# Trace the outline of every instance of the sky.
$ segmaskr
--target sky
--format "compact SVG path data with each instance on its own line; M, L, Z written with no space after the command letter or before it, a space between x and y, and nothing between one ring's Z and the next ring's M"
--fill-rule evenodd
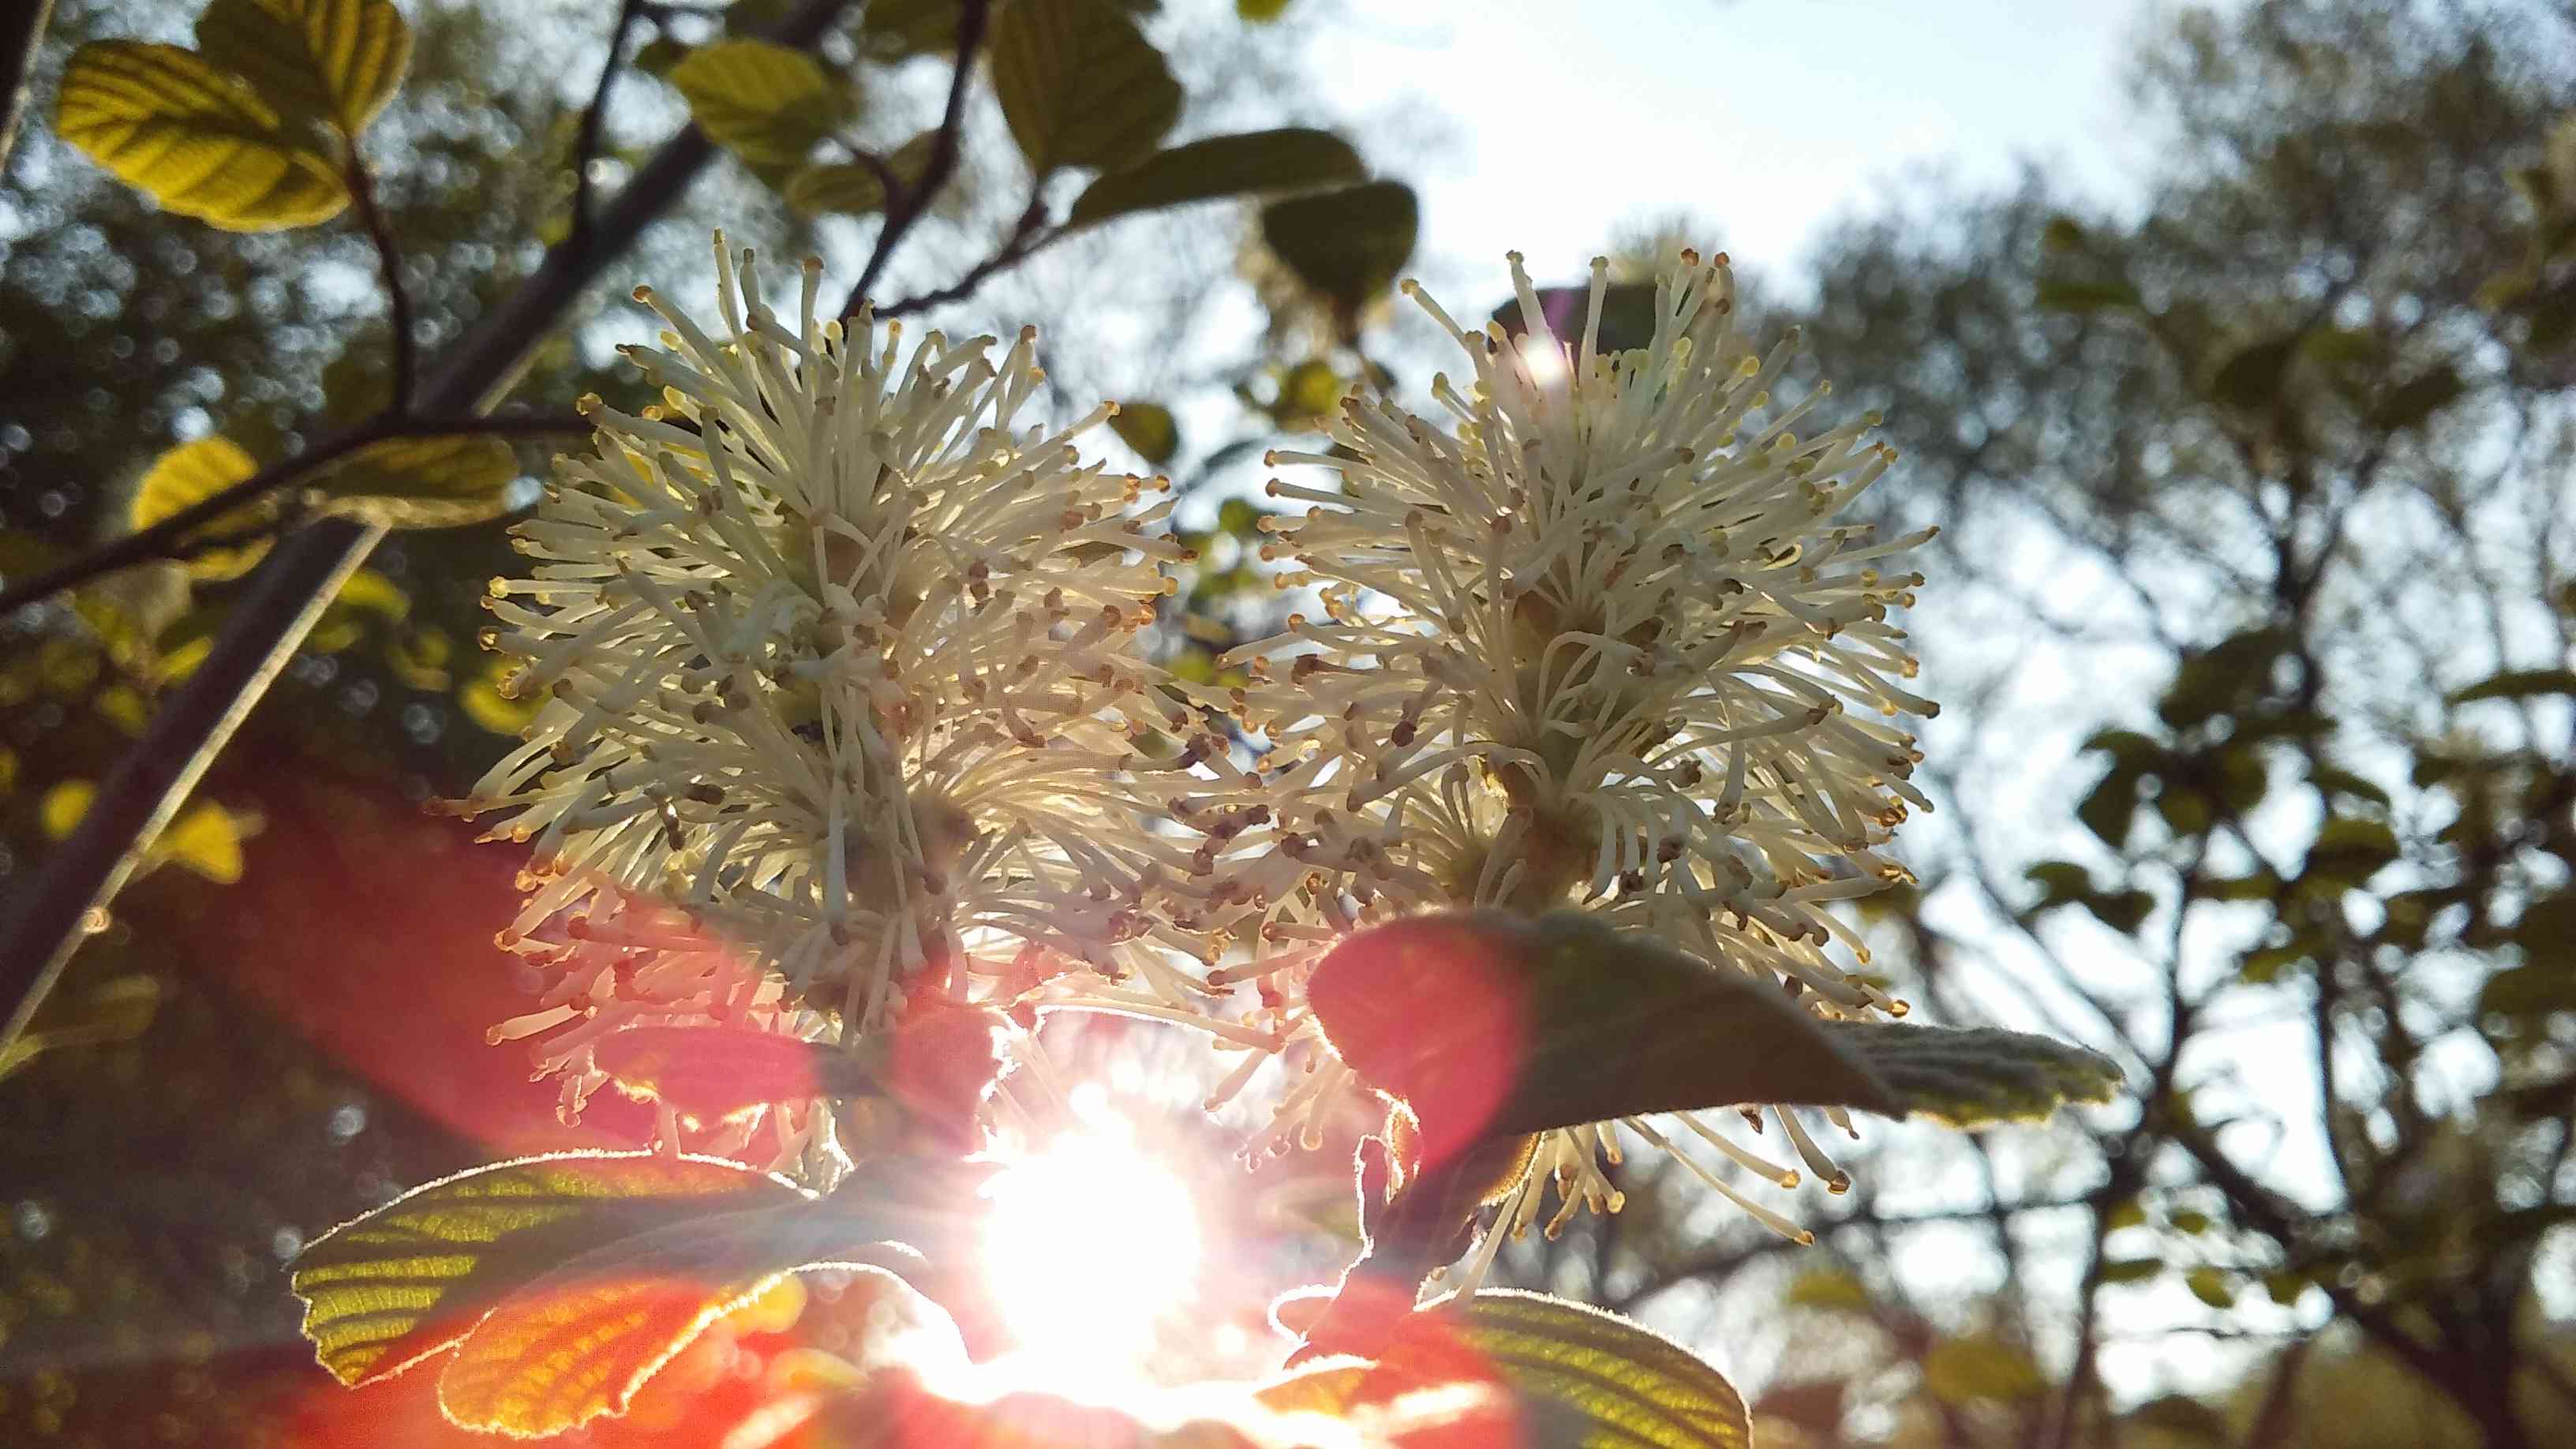
M1577 276L1620 221L1685 211L1714 225L1737 262L1765 272L1784 272L1836 215L1865 209L1913 170L1938 166L1959 179L2007 181L2026 157L2082 192L2116 202L2148 158L2122 117L2125 42L2170 0L1523 0L1412 0L1399 6L1348 0L1345 12L1317 27L1310 58L1340 92L1440 123L1450 156L1409 176L1423 193L1422 260L1430 267L1524 251L1536 275Z

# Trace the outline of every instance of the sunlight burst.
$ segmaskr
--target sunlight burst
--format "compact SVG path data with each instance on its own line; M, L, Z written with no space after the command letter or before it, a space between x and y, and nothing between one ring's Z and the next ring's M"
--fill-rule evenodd
M1125 1119L1105 1111L1082 1114L1082 1125L1018 1159L991 1182L984 1258L997 1301L1032 1368L1096 1383L1104 1377L1148 1378L1157 1324L1192 1300L1201 1252L1197 1209L1183 1183L1168 1168L1139 1149Z

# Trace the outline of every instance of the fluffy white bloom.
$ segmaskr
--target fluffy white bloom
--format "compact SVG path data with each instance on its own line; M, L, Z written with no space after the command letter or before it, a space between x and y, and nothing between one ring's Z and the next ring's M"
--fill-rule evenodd
M784 318L765 304L750 252L736 265L718 238L720 330L712 336L641 288L666 325L658 348L625 348L664 399L632 417L585 398L600 454L566 461L537 516L516 530L532 576L493 582L488 643L522 659L514 688L549 697L521 746L491 769L462 808L512 812L498 834L534 843L539 879L505 943L531 960L543 1008L503 1034L559 1029L540 1050L574 1104L600 1079L585 1050L605 1033L639 1019L762 1019L796 1030L867 1030L901 1004L904 982L929 971L953 991L1006 999L1071 968L1120 979L1140 965L1163 996L1192 984L1137 948L1160 878L1187 869L1187 848L1148 828L1159 806L1134 788L1140 740L1165 728L1173 704L1131 647L1180 547L1154 534L1164 488L1081 463L1068 439L1111 414L1106 405L1060 431L1020 424L1042 380L1029 330L995 362L992 338L954 342L933 331L903 359L899 323L817 320L818 262L805 265L799 308Z
M1738 329L1727 261L1683 252L1656 280L1651 342L1611 355L1597 345L1608 267L1596 261L1581 335L1569 346L1554 335L1517 256L1511 261L1528 338L1468 332L1407 285L1467 354L1474 373L1465 390L1435 379L1447 430L1384 400L1350 400L1332 429L1334 453L1272 455L1339 474L1339 488L1273 481L1272 495L1313 505L1277 527L1298 566L1282 586L1319 586L1326 619L1293 618L1288 637L1235 651L1254 673L1241 709L1274 746L1255 772L1228 772L1227 789L1188 804L1222 841L1220 905L1201 920L1210 948L1243 951L1213 982L1260 982L1259 1024L1285 1050L1320 1041L1300 999L1304 972L1348 929L1390 916L1474 905L1534 913L1576 905L1730 967L1789 983L1826 1016L1903 1009L1827 957L1833 938L1866 955L1826 907L1907 877L1879 848L1922 797L1907 781L1919 754L1896 717L1934 708L1899 685L1917 669L1890 615L1922 580L1897 561L1927 533L1891 540L1836 518L1888 469L1893 450L1864 440L1875 418L1799 433L1826 388L1783 406L1772 394L1795 352L1795 335L1760 355ZM1554 1173L1569 1199L1616 1205L1595 1155L1618 1152L1608 1124L1543 1141L1530 1181ZM1309 1136L1348 1071L1328 1061L1289 1093L1272 1141ZM1686 1118L1682 1126L1775 1182L1798 1177ZM1837 1188L1845 1181L1785 1112L1778 1117L1801 1158ZM1525 1226L1539 1206L1529 1182L1506 1213Z

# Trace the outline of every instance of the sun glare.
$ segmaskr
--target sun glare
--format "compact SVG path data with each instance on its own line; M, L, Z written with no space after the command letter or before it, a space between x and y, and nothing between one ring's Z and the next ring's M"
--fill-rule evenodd
M1179 1177L1137 1147L1131 1126L1111 1111L1079 1112L1080 1125L1012 1162L991 1184L984 1255L996 1300L1032 1372L1076 1385L1148 1380L1158 1322L1184 1307L1193 1295L1201 1248L1196 1207Z

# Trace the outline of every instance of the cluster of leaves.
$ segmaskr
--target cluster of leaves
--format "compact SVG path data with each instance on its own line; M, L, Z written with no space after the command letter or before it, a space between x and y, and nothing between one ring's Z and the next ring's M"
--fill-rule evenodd
M1617 1317L1545 1297L1495 1293L1415 1310L1420 1282L1450 1256L1484 1194L1465 1180L1530 1133L1607 1119L1771 1100L1983 1121L2044 1115L2066 1099L2106 1100L2119 1079L2109 1063L2081 1049L2018 1034L1825 1022L1745 978L1569 912L1532 922L1491 914L1417 918L1350 937L1318 968L1313 997L1319 1019L1360 1077L1386 1095L1411 1136L1405 1180L1362 1176L1362 1255L1307 1331L1307 1353L1337 1354L1254 1396L1262 1409L1324 1412L1365 1424L1434 1389L1486 1385L1505 1414L1555 1425L1540 1442L1582 1442L1611 1431L1670 1446L1742 1444L1748 1422L1736 1392L1702 1360ZM900 1130L826 1195L723 1159L587 1152L494 1164L426 1185L321 1237L297 1259L292 1280L323 1364L348 1385L368 1384L438 1358L441 1408L466 1428L544 1436L625 1411L645 1384L708 1327L799 1272L895 1272L936 1304L973 1240L971 1200L992 1164L934 1151ZM954 1115L962 1101L895 1076L880 1091L912 1120ZM1383 1443L1472 1442L1454 1409L1385 1429ZM736 1032L674 1029L654 1061L730 1051ZM1504 1021L1523 1024L1500 1096L1484 1081ZM996 1435L1011 1411L942 1409ZM1222 1442L1268 1443L1250 1423ZM886 1392L853 1373L854 1395ZM967 1111L987 1087L964 1081Z

